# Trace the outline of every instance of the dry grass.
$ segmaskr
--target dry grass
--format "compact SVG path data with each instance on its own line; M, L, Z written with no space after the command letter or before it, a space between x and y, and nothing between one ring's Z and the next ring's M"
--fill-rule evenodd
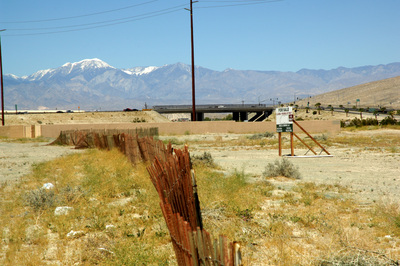
M90 265L175 265L174 256L168 232L159 207L157 194L150 181L144 164L132 166L127 159L116 150L110 151L89 150L83 153L70 155L45 163L37 164L30 175L23 178L22 182L14 185L3 184L0 189L2 197L0 204L0 230L1 234L0 264L7 265L77 264ZM266 178L254 180L242 171L235 170L227 174L201 160L194 164L205 229L214 235L225 234L232 240L241 241L245 265L395 265L400 260L400 208L398 204L385 202L368 205L361 205L350 197L349 189L338 185L320 185L298 181L294 187L276 187ZM394 136L382 137L378 135L364 137L351 136L322 136L320 141L326 145L366 146L399 145L400 140ZM265 142L264 148L277 145L274 138L250 139L244 136L237 139L216 142L195 140L196 145L209 146L221 146L258 149L261 141ZM68 215L54 216L56 206L68 206L73 208ZM41 190L44 183L51 183L55 185L53 197ZM44 194L40 197L33 197L32 191ZM71 230L79 233L74 237L68 236ZM204 159L211 160L207 154Z

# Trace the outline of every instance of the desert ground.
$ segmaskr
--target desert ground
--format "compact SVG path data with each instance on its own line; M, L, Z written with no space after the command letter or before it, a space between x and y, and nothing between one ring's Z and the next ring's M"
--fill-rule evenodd
M390 153L382 149L372 149L372 147L331 147L327 148L332 157L300 157L308 151L300 146L295 149L295 157L287 157L299 170L302 176L301 180L282 179L272 180L275 185L282 187L290 187L299 182L314 182L320 184L339 185L350 188L351 196L367 204L376 201L384 201L399 202L400 184L400 147L394 147ZM277 149L266 149L262 147L247 146L219 147L200 145L191 145L192 154L200 154L204 152L210 152L217 163L226 172L237 170L241 171L255 179L261 178L266 165L280 159ZM342 132L336 137L357 136L365 136L370 137L386 135L400 137L400 130L373 130L375 131L349 132ZM206 139L222 141L228 141L235 137L239 142L245 136L229 134L224 135L192 136L182 136L182 139ZM285 149L282 154L290 154L290 149ZM320 155L326 155L323 151Z
M397 231L398 212L393 213L395 231L373 222L381 218L379 213L371 218L362 215L373 212L379 206L387 206L384 210L399 207L400 179L400 129L396 128L365 127L361 130L345 130L336 134L312 134L323 143L332 156L302 158L307 151L304 146L296 144L294 157L287 157L300 172L301 179L280 177L266 178L263 173L267 165L281 159L278 155L276 135L252 140L253 134L219 134L159 136L161 140L172 143L178 149L188 144L191 155L200 155L209 152L217 166L212 175L231 177L232 173L239 172L254 186L272 183L272 194L263 199L251 222L231 218L221 219L219 207L210 204L203 206L204 216L209 223L209 228L217 227L221 230L231 223L236 232L232 239L241 239L247 243L242 250L248 265L265 265L266 260L275 265L398 265L399 242ZM1 243L5 243L0 249L0 261L13 265L15 259L26 262L35 258L39 265L45 262L49 265L78 264L91 257L95 263L101 262L111 253L108 248L114 240L125 241L137 253L135 242L142 238L123 237L119 238L105 237L109 232L100 225L101 231L86 227L86 221L99 221L95 198L91 198L83 205L96 212L92 213L78 225L78 219L69 220L65 218L55 219L54 232L48 228L48 233L41 235L33 243L28 233L34 229L38 231L47 226L46 219L54 219L50 212L37 212L33 220L27 222L26 234L11 230L13 223L24 224L23 216L14 214L14 208L4 209L8 215L3 216L3 237ZM0 138L0 186L8 193L15 193L13 189L26 181L23 177L29 178L35 164L75 153L86 152L67 146L48 146L52 139L18 140ZM103 113L36 115L7 115L9 124L14 118L16 123L88 123L142 121L164 121L173 125L168 119L152 112ZM126 206L118 210L117 232L124 234L124 221L129 223L129 230L140 229L139 222L149 226L153 223L139 215L141 206L149 210L142 202L131 206L134 213L124 214ZM307 204L307 193L300 197L299 187L307 188L307 184L321 184L323 199ZM301 111L295 114L303 119L350 119L359 115L324 112L320 115L312 115ZM162 237L155 235L158 241L157 251L167 255L171 265L175 265L172 246L166 235ZM318 257L325 258L329 261L348 261L346 254L354 255L352 261L368 260L367 264L314 264ZM165 223L159 219L144 237L152 237L152 231L164 233ZM122 197L119 193L116 199L113 195L112 202L134 202L136 196ZM82 235L71 240L68 236L71 229L84 228ZM329 224L308 222L310 212L322 221L333 219ZM11 243L8 231L19 236L21 245ZM284 155L290 152L287 132L284 136ZM109 162L109 154L119 154L115 151L107 153L103 166ZM297 196L305 202L290 203ZM154 245L151 241L144 244L154 250ZM344 244L337 239L338 234L345 240ZM378 264L377 257L386 262ZM261 230L279 225L276 229ZM68 163L73 156L64 159ZM54 168L49 169L51 177ZM57 221L64 221L67 227ZM353 216L362 217L357 220ZM269 119L274 120L273 114Z
M50 124L98 124L106 122L109 123L127 123L144 121L142 122L170 122L179 118L190 118L190 114L173 114L161 115L154 111L122 112L83 112L63 113L48 113L24 114L6 113L5 118L5 125L27 125ZM314 110L310 109L308 114L304 109L299 109L299 111L295 113L295 119L312 120L350 120L356 117L360 118L360 112L351 112L347 115L343 112L336 111L332 113L327 110L320 111L320 114L313 115ZM228 114L205 114L205 117L209 117L211 119L222 118ZM373 114L364 112L362 114L362 118L374 117ZM273 121L276 119L274 113L268 117L268 120ZM379 121L386 116L381 115L377 117Z
M384 200L397 201L400 193L400 147L392 147L391 152L380 147L362 147L341 145L328 147L328 151L334 156L328 157L300 158L300 156L289 158L298 167L302 177L302 181L287 180L283 181L275 180L282 187L291 186L295 183L304 181L328 184L339 184L350 188L356 198L366 202ZM277 148L241 145L233 146L219 144L235 140L239 143L246 139L246 135L228 134L209 134L207 135L195 135L173 136L181 142L187 142L192 153L199 154L206 152L210 152L217 164L226 172L237 170L243 171L251 177L256 179L261 177L266 165L279 159ZM80 152L70 147L47 146L48 142L20 143L7 140L0 140L0 170L1 182L12 180L16 180L30 171L32 164L51 159L70 153ZM76 113L61 114L6 115L7 124L23 124L46 123L100 123L105 121L126 122L139 118L151 122L169 122L166 118L154 112L148 112ZM359 137L393 136L400 138L400 130L390 129L379 129L381 130L349 131L344 131L335 136L325 136L326 138L339 137ZM302 110L295 115L299 118L306 119L350 119L361 116L357 113L348 115L336 112L332 115L330 111L322 111L321 115L313 115ZM303 145L295 148L295 155L304 155L307 151ZM160 136L161 139L169 139L171 136ZM283 154L291 153L287 149ZM274 120L273 114L269 120ZM201 143L206 140L207 144Z

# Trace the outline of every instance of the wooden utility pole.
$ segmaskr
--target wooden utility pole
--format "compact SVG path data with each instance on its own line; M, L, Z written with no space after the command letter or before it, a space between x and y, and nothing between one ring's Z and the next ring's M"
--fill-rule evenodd
M190 8L191 28L191 59L192 79L192 121L196 121L196 117L195 98L195 73L194 54L194 42L193 23L193 3L198 2L198 1L193 2L193 0L190 0Z
M4 96L3 79L3 74L2 63L1 46L1 35L0 38L0 70L1 88L1 97L2 113L1 117L2 121L2 126L6 125L5 124L4 109ZM1 29L0 32L5 31L5 29Z

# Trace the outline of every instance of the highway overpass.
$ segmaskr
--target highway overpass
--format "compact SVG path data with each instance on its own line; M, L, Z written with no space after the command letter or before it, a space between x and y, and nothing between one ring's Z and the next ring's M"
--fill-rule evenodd
M274 109L273 105L259 104L209 104L205 105L196 105L196 121L204 121L204 113L232 113L234 121L262 121L270 115ZM192 105L156 105L158 106L153 106L153 110L157 111L157 112L162 114L183 113L192 113ZM249 113L254 113L256 114L249 119Z

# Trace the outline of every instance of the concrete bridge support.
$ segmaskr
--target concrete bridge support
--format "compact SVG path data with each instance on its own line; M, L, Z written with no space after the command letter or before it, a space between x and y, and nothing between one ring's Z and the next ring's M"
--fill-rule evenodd
M203 121L204 119L204 113L202 112L196 112L196 121Z
M255 122L264 121L269 115L269 113L267 112L256 112L256 114L250 119L248 120L251 122Z
M240 118L239 117L239 112L233 112L232 117L233 120L237 122L237 120L238 122Z
M244 111L245 112L233 112L233 116L232 119L237 122L239 121L243 121L248 120L248 112Z
M248 120L248 112L240 112L240 121L244 121Z

